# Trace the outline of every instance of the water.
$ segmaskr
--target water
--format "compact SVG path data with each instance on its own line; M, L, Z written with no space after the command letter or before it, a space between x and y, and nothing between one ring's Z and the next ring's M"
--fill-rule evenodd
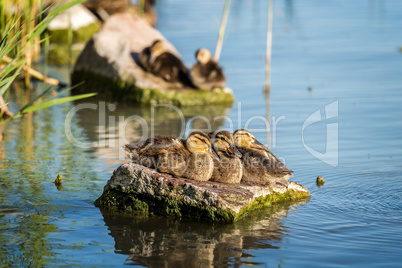
M247 127L252 129L259 140L270 145L272 151L294 171L294 180L306 186L311 192L311 200L296 204L283 204L257 211L233 225L198 223L158 217L143 218L116 214L94 207L93 202L100 194L112 171L125 161L118 151L123 142L143 135L140 123L131 121L123 131L124 119L137 114L150 124L153 111L118 103L115 108L108 103L96 103L95 109L83 109L73 116L71 129L74 137L89 148L78 148L66 138L64 120L73 105L62 105L24 117L5 126L4 140L0 145L0 259L3 266L120 266L125 264L141 266L193 266L332 267L400 267L402 260L401 210L402 176L402 110L399 104L402 100L402 54L397 50L402 44L402 3L398 1L274 1L274 18L272 58L272 83L268 106L263 91L265 79L264 61L267 5L266 1L232 0L221 60L227 79L227 84L235 91L236 103L231 107L203 107L183 109L185 129L177 111L167 108L155 109L155 134L184 135L191 128L207 128L207 124L199 118L191 122L192 116L201 115L213 122L210 129ZM164 0L157 3L159 21L157 27L179 49L187 66L192 64L195 50L202 46L214 50L224 1L182 1ZM52 75L67 81L68 69L51 68ZM12 109L24 102L24 94L17 92L13 98ZM65 182L59 190L53 182L60 171ZM323 176L327 183L320 188L315 185L316 176ZM271 119L271 132L258 130L266 129L262 117ZM99 118L101 109L105 110L105 123ZM305 123L308 118L319 120L309 125ZM228 116L228 120L217 119L216 116Z

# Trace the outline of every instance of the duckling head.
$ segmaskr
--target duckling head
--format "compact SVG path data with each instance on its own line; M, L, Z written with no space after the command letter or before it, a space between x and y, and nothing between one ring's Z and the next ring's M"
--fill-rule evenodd
M199 48L201 49L197 50L196 55L195 55L198 62L204 65L210 61L211 59L211 53L208 49L204 48Z
M233 137L231 133L225 130L221 130L209 134L209 137L210 135L213 146L213 147L217 152L219 156L222 152L223 153L228 156L232 156L242 157L242 155L235 146Z
M233 136L235 145L247 148L258 150L268 151L268 149L262 144L258 141L250 131L243 129L239 129L234 132Z
M150 61L151 63L155 61L155 59L163 53L165 52L165 46L163 41L159 39L156 39L152 44L149 49L150 49L150 53L151 53L150 57Z
M204 133L200 131L194 131L189 134L189 135L186 140L186 146L189 151L193 153L205 153L211 156L212 158L219 159L219 158L216 154L212 148L212 144L210 138Z

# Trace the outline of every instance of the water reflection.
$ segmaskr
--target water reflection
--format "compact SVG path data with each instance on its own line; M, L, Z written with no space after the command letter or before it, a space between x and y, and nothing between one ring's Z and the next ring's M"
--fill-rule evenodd
M70 144L68 140L64 138L64 116L71 108L71 104L62 104L57 107L53 107L23 116L4 125L4 138L0 145L0 240L1 264L5 267L19 267L24 266L45 267L55 255L54 249L58 247L49 240L49 234L55 233L59 230L54 221L75 203L80 202L79 207L89 199L94 199L98 192L94 193L94 182L98 175L93 172L92 162L86 153ZM13 105L20 108L30 101L32 96L36 95L44 89L34 86L31 91L24 90L15 83L10 95ZM53 182L60 171L65 179L62 191L58 191ZM72 128L77 130L77 126L73 124Z
M107 209L101 209L104 220L115 242L116 253L128 255L126 264L144 265L150 267L202 267L227 265L238 266L247 264L256 265L261 264L252 261L253 255L248 251L260 249L275 249L279 248L278 244L289 231L281 222L288 215L288 211L295 208L308 201L304 200L296 203L283 203L267 208L255 211L235 224L227 225L188 222L156 216L147 218L141 218L125 214L117 213Z
M214 105L195 107L179 107L161 104L148 107L132 106L124 104L108 103L101 101L95 101L91 102L76 102L75 106L81 108L73 114L72 122L76 122L85 131L85 137L73 136L79 142L85 139L84 145L91 151L101 155L106 161L107 169L112 170L124 160L124 153L121 149L123 145L129 142L156 135L166 135L185 136L193 129L199 129L206 132L213 131L222 128L226 117L229 114L230 106L226 105Z

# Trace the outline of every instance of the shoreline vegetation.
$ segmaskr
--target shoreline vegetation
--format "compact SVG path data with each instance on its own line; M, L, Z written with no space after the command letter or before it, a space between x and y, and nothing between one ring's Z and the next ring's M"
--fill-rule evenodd
M75 96L60 97L60 93L54 94L54 86L60 86L60 82L54 78L50 78L34 69L32 66L39 61L39 57L42 44L47 44L49 36L42 36L48 25L56 16L75 5L84 2L84 0L75 0L62 5L58 2L57 4L44 7L48 3L42 0L24 1L16 1L4 0L0 5L0 61L0 126L9 121L20 117L27 113L34 112L58 104L72 101L93 96L95 93L84 94ZM35 96L22 107L14 114L8 109L8 99L10 91L13 87L13 83L20 81L24 81L24 87L28 95L32 86L32 76L52 86Z

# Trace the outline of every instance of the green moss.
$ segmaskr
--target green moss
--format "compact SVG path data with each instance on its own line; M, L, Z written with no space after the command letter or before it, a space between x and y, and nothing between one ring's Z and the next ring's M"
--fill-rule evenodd
M219 210L211 207L199 205L188 204L181 201L177 201L166 197L158 196L153 196L146 194L141 194L131 190L113 189L109 189L102 194L95 202L95 205L101 207L108 207L131 213L138 215L145 215L152 214L170 216L177 218L184 218L201 221L226 222L234 222L236 218L235 214L228 210Z
M83 81L86 82L78 88L75 92L83 93L97 91L99 97L109 100L118 101L122 101L128 103L137 103L145 105L157 104L161 103L170 104L177 106L196 106L208 104L219 104L226 103L231 105L234 101L233 94L222 89L217 89L212 91L188 89L178 90L173 90L164 92L154 89L143 89L135 86L135 81L131 82L114 81L106 77L83 71L74 71L72 78L72 84L78 84Z
M60 172L57 176L57 177L54 182L56 185L61 185L62 183L63 178L62 177L61 173Z
M145 194L141 194L131 190L124 190L115 188L105 191L95 202L95 206L114 208L123 211L140 215L147 215L151 213L182 218L187 218L192 220L228 223L232 223L240 219L245 216L250 212L256 209L269 206L275 203L286 201L294 201L306 198L310 195L308 193L291 191L284 194L274 193L265 197L258 197L253 203L248 205L237 214L228 209L224 210L209 206L189 204L184 202L175 200L165 197Z
M317 187L318 186L320 187L324 185L325 181L323 178L324 177L318 176L316 180Z
M66 44L52 44L49 50L48 57L48 62L52 64L61 65L70 64L74 64L76 60L80 54L82 50L80 49L75 49L71 46Z
M73 31L72 43L86 43L92 36L95 33L100 29L100 24L98 23L93 23L79 29L75 31ZM62 29L58 30L48 31L50 38L50 43L65 44L69 43L68 33L68 29Z

